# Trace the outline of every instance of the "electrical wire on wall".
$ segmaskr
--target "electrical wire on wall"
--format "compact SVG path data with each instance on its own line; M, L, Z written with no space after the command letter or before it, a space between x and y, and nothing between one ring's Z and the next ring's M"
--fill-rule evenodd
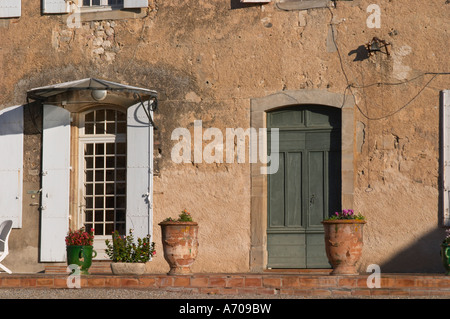
M354 98L354 102L358 110L362 115L362 116L368 120L367 125L367 138L368 140L367 147L369 147L369 125L370 121L375 121L385 119L391 117L407 107L416 100L419 95L425 90L437 76L444 75L450 75L450 72L425 72L413 78L398 82L393 83L385 82L377 82L366 85L356 85L350 82L347 74L345 70L344 65L339 47L336 42L333 22L334 16L332 9L328 5L327 7L331 15L330 24L332 40L337 51L341 70L346 82L346 86L343 93L344 97L342 106L344 106L348 90ZM428 75L433 75L418 92L410 99L400 107L393 111L385 115L377 117L370 117L367 112L364 112L358 104L355 95L351 89L363 89L375 86L393 86L404 85L420 78L427 76ZM368 184L366 188L366 192L370 192L374 189L371 187L370 168L370 157L368 157L368 161L367 174ZM367 107L367 101L365 103Z
M392 116L399 112L405 108L413 102L429 85L437 76L442 75L450 75L450 72L425 72L413 78L403 81L393 83L385 82L376 82L371 84L358 86L350 82L344 68L344 65L340 51L335 38L335 32L333 23L334 15L332 10L328 5L327 7L331 15L330 26L331 30L332 40L337 52L340 63L340 67L346 82L346 87L344 90L344 99L343 106L345 102L347 91L349 91L355 99L355 104L360 113L368 120L381 120ZM385 85L388 86L394 86L406 84L420 78L421 78L427 75L432 75L431 79L407 102L400 107L396 110L386 115L378 117L371 117L361 109L357 102L354 94L351 88L359 89L368 88L368 87Z

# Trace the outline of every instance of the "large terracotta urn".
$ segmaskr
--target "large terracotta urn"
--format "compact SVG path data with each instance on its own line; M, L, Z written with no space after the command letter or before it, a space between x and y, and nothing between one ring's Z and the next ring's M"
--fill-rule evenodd
M194 262L198 253L198 224L195 222L169 221L164 221L158 224L161 225L163 250L165 260L167 261L170 267L169 275L191 274L191 266Z
M363 227L366 222L363 220L347 219L349 220L342 219L344 220L327 220L322 222L325 232L325 246L328 259L333 269L330 275L357 275L358 273L356 265L362 255L363 241Z

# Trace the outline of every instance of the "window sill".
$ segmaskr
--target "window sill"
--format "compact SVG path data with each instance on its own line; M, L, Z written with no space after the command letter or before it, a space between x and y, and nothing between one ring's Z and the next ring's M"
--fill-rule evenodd
M278 9L290 11L288 10L304 10L316 8L323 8L328 6L328 4L329 0L287 0L289 1L278 2L277 1L276 6Z
M146 16L146 10L143 10L143 8L129 9L122 9L116 8L109 6L100 6L102 7L91 8L93 7L85 8L81 8L80 12L81 12L80 18L82 22L86 22L104 20L116 20L131 19L142 18Z

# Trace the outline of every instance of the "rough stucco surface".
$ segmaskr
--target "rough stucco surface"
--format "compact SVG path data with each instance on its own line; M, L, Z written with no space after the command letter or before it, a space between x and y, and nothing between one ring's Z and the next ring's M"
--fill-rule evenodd
M355 170L354 209L366 215L365 244L360 267L362 273L369 264L379 264L382 271L441 272L438 247L443 235L439 205L439 90L449 89L449 75L439 75L428 83L432 76L424 72L448 72L449 5L446 0L376 1L381 9L381 28L367 28L367 8L373 1L337 1L337 8L323 8L300 11L280 11L274 3L263 5L241 5L238 0L187 0L169 1L151 0L145 18L83 22L81 28L68 28L65 15L41 15L38 1L22 0L22 18L0 20L0 58L2 73L0 85L0 108L25 103L27 89L89 77L94 77L157 90L161 101L154 117L158 127L155 137L155 164L158 174L154 180L154 239L158 253L162 252L158 222L169 216L175 217L186 207L200 224L199 255L193 266L193 272L248 272L251 240L250 221L250 165L233 163L208 164L202 163L174 164L170 157L172 147L171 132L178 127L188 128L192 133L194 120L203 120L203 128L248 128L250 124L250 100L285 90L317 89L342 94L353 94L355 98ZM39 211L24 198L24 228L13 232L11 238L11 255L5 263L23 271L35 271L38 253L37 218ZM375 36L390 42L391 56L379 54L367 57L361 48ZM29 161L25 161L25 179L35 168L38 154L28 150ZM151 272L168 271L162 255L151 263ZM24 184L24 197L29 188L39 188L39 181L30 177ZM27 137L26 147L40 136L34 132ZM26 265L12 260L19 255L26 259ZM400 85L387 84L409 81Z

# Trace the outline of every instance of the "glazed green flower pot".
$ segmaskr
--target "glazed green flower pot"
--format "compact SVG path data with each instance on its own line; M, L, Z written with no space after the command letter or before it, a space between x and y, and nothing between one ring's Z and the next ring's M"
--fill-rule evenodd
M95 258L97 255L96 251L93 248L93 246L66 246L67 252L67 264L70 265L75 264L79 266L81 274L89 275L88 271L92 264L92 258Z
M443 263L443 265L446 271L446 275L450 275L450 244L441 243L441 256Z

